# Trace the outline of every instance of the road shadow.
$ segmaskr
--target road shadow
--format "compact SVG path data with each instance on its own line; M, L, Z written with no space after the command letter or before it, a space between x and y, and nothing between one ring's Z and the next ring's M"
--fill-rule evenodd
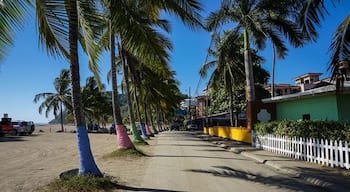
M220 148L218 149L206 149L196 150L198 151L202 151L215 152L226 152L226 150L224 149Z
M20 136L2 136L4 137L0 137L0 142L17 142L28 141L22 138L24 137Z
M197 155L190 156L178 155L180 156L172 155L150 155L147 157L163 157L167 158L166 157L170 158L174 157L172 158L197 158L212 159L222 159L237 160L247 161L247 159L233 158L220 157L214 156L216 157L206 156L198 156L200 155L196 156Z
M163 146L173 146L188 147L217 147L214 145L200 144L195 145L187 144L158 144L156 145Z
M190 169L185 171L187 171L197 173L210 174L214 176L232 178L240 179L251 182L263 184L263 185L276 186L282 188L281 190L286 189L300 191L311 192L316 191L314 192L325 191L330 191L321 187L310 185L307 184L294 178L287 177L281 176L265 176L258 174L251 173L239 170L237 170L227 166L214 166L215 169L210 170L196 169Z
M185 192L183 191L172 190L164 189L158 189L150 188L134 187L125 185L115 184L114 183L114 188L120 190L132 191L136 191L153 192Z
M322 167L325 169L321 171L318 169L303 167L295 167L294 169L300 172L299 177L303 179L304 178L308 178L306 177L312 176L316 177L324 181L329 182L326 184L330 184L333 186L328 186L326 187L331 187L333 189L337 189L339 186L343 189L350 189L350 176L348 171L344 171L343 169L339 168ZM336 191L341 191L340 187L340 189Z

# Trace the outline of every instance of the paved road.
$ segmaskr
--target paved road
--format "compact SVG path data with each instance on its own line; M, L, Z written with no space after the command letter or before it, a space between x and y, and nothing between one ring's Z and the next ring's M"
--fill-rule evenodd
M263 164L258 163L248 158L241 155L228 152L223 149L197 138L189 132L167 132L157 135L158 142L156 146L149 162L143 179L139 186L146 191L192 191L209 192L242 191L246 192L255 191L323 191L320 188L306 184L299 180L289 177L278 172Z

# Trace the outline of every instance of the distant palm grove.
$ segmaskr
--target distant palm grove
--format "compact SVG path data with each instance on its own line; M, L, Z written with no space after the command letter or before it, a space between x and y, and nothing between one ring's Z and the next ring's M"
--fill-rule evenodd
M0 6L0 63L11 49L15 32L21 29L26 16L34 11L40 43L53 58L65 58L69 63L69 69L63 69L54 81L55 93L39 93L34 96L34 102L41 102L39 112L52 113L56 116L61 115L60 120L63 129L63 122L70 119L75 124L80 158L79 174L92 174L96 176L103 176L95 162L91 150L86 125L91 122L113 123L116 128L118 149L135 149L134 143L146 143L145 139L161 131L173 119L175 110L186 97L178 88L179 83L175 78L175 72L171 70L170 56L173 46L167 35L171 32L171 24L161 17L166 13L175 16L191 29L211 31L213 33L211 46L208 53L214 59L203 64L199 74L204 77L210 72L208 88L213 99L211 110L220 110L220 104L224 103L229 111L247 111L247 127L249 131L252 127L251 114L256 100L269 96L262 88L263 84L268 82L270 74L260 66L263 60L259 53L270 42L273 47L273 62L276 58L283 59L288 51L286 44L290 44L296 48L317 40L317 29L323 18L328 16L326 0L222 0L219 9L211 13L205 19L203 7L199 0L76 0L2 0ZM335 31L329 47L330 54L329 66L333 79L340 75L339 67L342 62L350 60L350 14L344 20ZM86 79L85 85L81 86L79 56L83 54L90 60L88 64L93 76ZM100 77L99 69L103 65L99 61L102 51L110 54L109 72L108 77ZM108 78L113 90L106 90L100 78ZM133 135L130 140L124 127L124 123L130 124ZM141 134L137 131L136 122L141 122ZM335 5L341 6L341 0L330 0ZM274 61L273 63L271 77L274 85ZM228 28L226 24L234 24L232 28ZM123 99L118 91L123 90Z

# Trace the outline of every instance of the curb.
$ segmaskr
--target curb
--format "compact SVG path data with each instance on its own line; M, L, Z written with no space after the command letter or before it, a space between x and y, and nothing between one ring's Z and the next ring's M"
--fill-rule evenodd
M283 166L277 163L275 163L259 157L249 152L243 151L242 150L240 154L244 156L252 159L260 163L264 164L273 168L283 173L299 179L303 180L307 183L325 188L332 191L345 191L348 189L345 189L338 185L313 176L308 175L304 175L300 172ZM231 148L230 151L234 151L236 150Z
M286 167L283 166L273 161L270 161L264 158L258 156L250 152L258 150L256 148L244 146L245 147L232 147L225 145L223 142L217 141L210 142L209 140L209 142L218 147L226 149L226 151L232 152L247 157L256 161L259 163L264 164L279 171L280 173L288 175L292 177L303 181L308 184L314 185L323 188L323 190L330 191L349 191L349 189L343 187L346 187L333 182L325 181L324 179L310 175L311 174L303 174L302 172ZM207 137L206 139L200 137L203 141L208 141Z

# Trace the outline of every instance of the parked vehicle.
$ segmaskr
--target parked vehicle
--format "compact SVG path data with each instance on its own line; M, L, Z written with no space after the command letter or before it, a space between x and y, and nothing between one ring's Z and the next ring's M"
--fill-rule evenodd
M180 127L178 123L175 122L171 124L171 130L174 130L179 131L180 129Z
M194 131L194 130L198 130L199 128L197 124L188 124L187 126L187 130Z
M116 134L115 126L113 123L109 129L109 133L112 134Z
M17 134L17 130L13 128L13 126L11 122L11 118L8 117L8 114L4 114L3 118L1 118L0 125L0 136L2 136L6 134L10 134L15 135Z
M16 129L16 133L20 135L29 135L33 133L35 129L35 124L31 121L12 121L13 128Z

